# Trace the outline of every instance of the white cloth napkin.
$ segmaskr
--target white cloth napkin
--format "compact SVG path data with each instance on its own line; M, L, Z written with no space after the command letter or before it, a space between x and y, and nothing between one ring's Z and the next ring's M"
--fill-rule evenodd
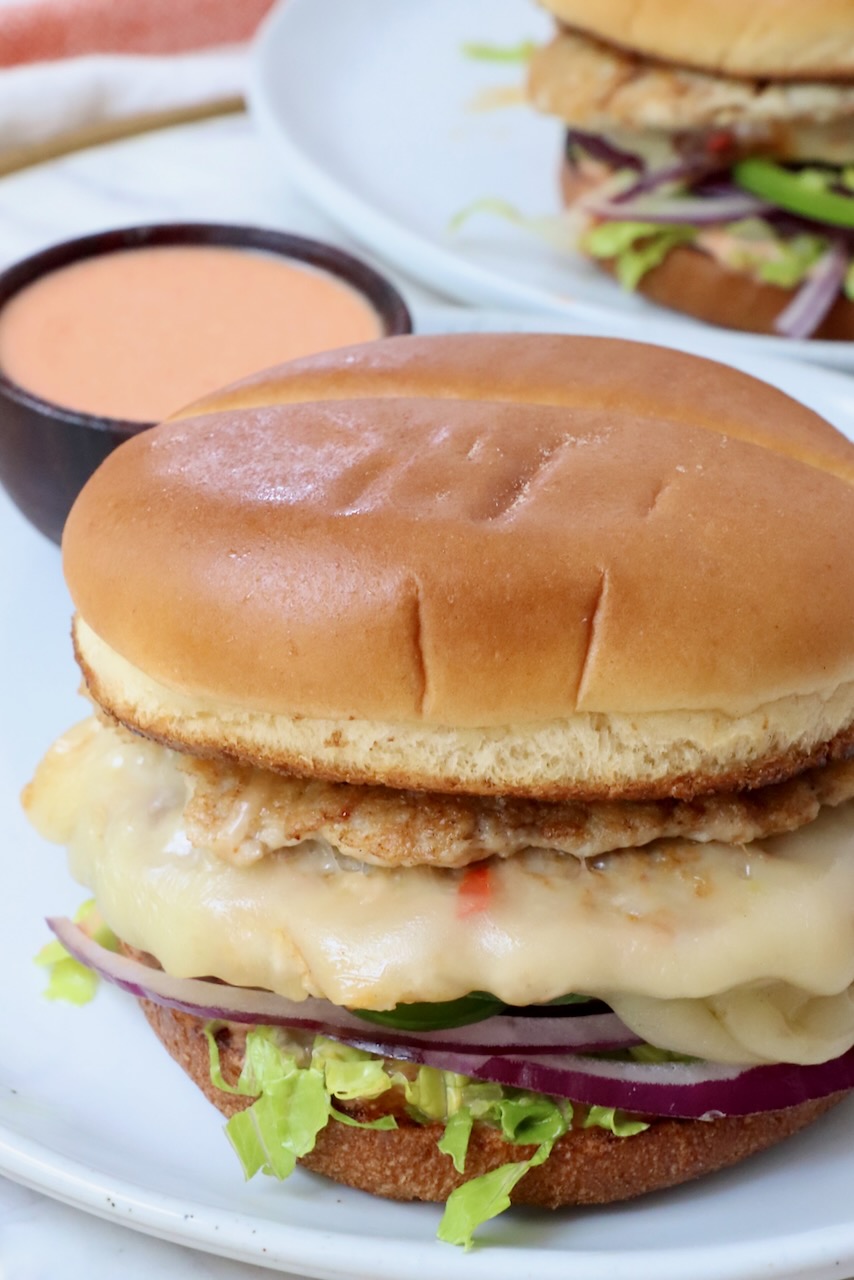
M113 122L130 121L143 117L184 112L193 108L235 99L244 93L248 58L245 45L220 49L164 56L94 55L19 66L0 70L0 162L4 153L39 145Z

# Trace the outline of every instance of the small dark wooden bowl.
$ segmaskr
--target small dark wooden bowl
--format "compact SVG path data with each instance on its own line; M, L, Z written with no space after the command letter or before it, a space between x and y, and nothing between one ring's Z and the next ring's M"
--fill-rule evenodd
M14 382L0 370L0 481L23 514L47 537L59 544L67 513L86 480L109 453L128 438L156 424L87 415L43 399ZM78 260L121 250L150 246L223 245L273 253L301 261L330 272L361 292L377 311L385 336L412 333L412 319L403 299L390 282L368 265L331 245L287 233L240 225L178 223L124 228L67 241L22 260L0 274L0 309L20 290L42 276Z

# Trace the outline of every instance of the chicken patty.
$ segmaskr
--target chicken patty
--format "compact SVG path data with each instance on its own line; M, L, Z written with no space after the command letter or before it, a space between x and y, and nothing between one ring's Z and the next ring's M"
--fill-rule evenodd
M182 756L178 761L188 780L190 794L183 818L190 841L234 865L248 865L273 852L311 838L322 839L345 856L388 868L427 865L449 868L462 867L493 856L507 858L527 848L540 848L588 858L670 837L739 844L802 827L816 817L822 805L837 805L854 796L854 760L834 762L779 784L753 790L682 801L547 802L497 798L444 795L288 777L222 761L208 761Z
M529 94L537 109L591 132L658 131L665 135L729 128L746 147L763 149L782 159L826 160L836 164L854 159L854 84L754 80L716 75L653 61L562 28L551 43L535 52L529 71Z

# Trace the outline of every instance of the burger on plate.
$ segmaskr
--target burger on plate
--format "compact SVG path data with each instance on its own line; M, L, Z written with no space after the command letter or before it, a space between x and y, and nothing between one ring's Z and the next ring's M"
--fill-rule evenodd
M611 271L624 287L640 291L654 301L721 326L797 338L854 339L854 10L851 0L719 0L713 5L691 0L543 0L559 22L555 39L536 53L530 67L529 94L536 107L567 122L562 181L565 203L579 214L579 248Z
M609 339L505 336L393 339L306 359L242 382L122 446L90 480L70 515L63 544L77 655L95 713L51 748L25 798L39 831L68 846L71 867L122 944L115 955L65 919L53 927L72 954L138 996L155 1033L221 1111L245 1170L285 1176L299 1159L311 1170L385 1197L448 1201L440 1234L459 1244L511 1200L549 1206L610 1203L727 1167L812 1122L854 1085L854 448L815 414L754 378L694 356Z

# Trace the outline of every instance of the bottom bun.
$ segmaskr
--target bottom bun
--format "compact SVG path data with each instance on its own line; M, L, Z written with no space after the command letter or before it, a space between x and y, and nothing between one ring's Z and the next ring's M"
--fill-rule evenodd
M741 331L780 336L774 326L775 321L793 299L795 291L756 280L747 274L729 269L703 250L680 244L670 251L661 263L644 274L637 287L637 292L660 305L688 314L707 323ZM811 338L838 341L854 341L854 303L841 294ZM564 204L570 208L589 188L588 183L581 179L565 161L560 175ZM595 259L596 264L614 275L614 259Z
M572 1130L558 1141L547 1163L528 1172L512 1192L512 1202L548 1207L606 1204L663 1189L729 1166L780 1141L812 1122L846 1095L841 1093L784 1110L708 1121L657 1120L642 1134L620 1139L601 1129ZM314 1150L300 1161L305 1167L336 1181L389 1199L443 1201L462 1183L510 1161L529 1158L537 1148L508 1144L493 1127L474 1125L463 1175L436 1146L444 1130L440 1124L419 1125L396 1108L397 1130L356 1129L333 1121L319 1134ZM227 1117L251 1104L252 1099L226 1094L211 1083L208 1047L201 1019L141 999L144 1014L165 1047L215 1106ZM225 1027L218 1035L223 1076L230 1084L237 1081L243 1061L244 1031ZM359 1118L369 1118L357 1104L338 1104ZM374 1101L369 1116L383 1113Z

